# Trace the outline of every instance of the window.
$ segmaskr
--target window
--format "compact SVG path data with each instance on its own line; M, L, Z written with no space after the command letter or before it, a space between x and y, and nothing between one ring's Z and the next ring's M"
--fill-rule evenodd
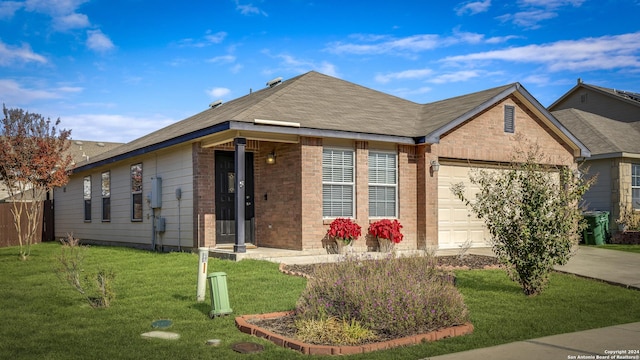
M111 220L110 213L110 172L102 172L101 179L101 184L102 206L102 221L107 222Z
M91 221L91 176L85 176L83 180L83 188L84 210L84 221L89 222Z
M354 193L355 183L354 162L354 150L338 149L324 149L322 161L323 197L323 217L327 218L340 217L354 217Z
M631 188L632 190L632 205L633 209L640 209L640 165L636 164L632 164Z
M504 110L504 131L508 133L514 133L515 131L515 118L514 120L515 106L505 105Z
M369 163L369 217L397 217L397 157L395 153L370 152L368 157Z
M143 184L142 163L138 163L131 166L131 199L132 203L131 214L131 221L142 221L143 215Z

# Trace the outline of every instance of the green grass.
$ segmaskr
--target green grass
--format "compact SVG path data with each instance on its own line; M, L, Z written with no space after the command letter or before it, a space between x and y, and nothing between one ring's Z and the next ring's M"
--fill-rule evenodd
M636 253L640 253L640 245L633 245L613 244L606 244L602 245L598 245L593 247L604 249L616 250L629 252Z
M302 359L308 357L242 333L236 329L233 316L288 310L293 308L306 283L305 279L280 274L276 263L246 260L237 263L210 258L208 271L226 271L232 315L211 320L207 315L211 307L208 293L205 303L195 302L198 259L196 254L179 253L161 254L122 248L91 247L87 259L87 270L95 269L100 264L116 271L115 289L117 296L111 307L106 309L95 309L86 304L81 296L57 278L53 271L55 257L60 245L48 243L34 246L31 259L25 262L18 261L16 248L0 248L0 359ZM457 272L459 288L470 310L475 331L472 335L426 344L348 357L354 359L415 359L543 336L631 322L640 321L640 297L636 291L562 274L553 274L550 285L542 295L526 298L519 287L500 270ZM175 341L141 338L140 334L153 330L150 323L159 319L172 319L173 325L167 330L179 333L182 339ZM241 341L257 342L265 346L265 352L252 355L237 354L231 348L232 344ZM207 339L222 339L222 344L217 347L205 346Z

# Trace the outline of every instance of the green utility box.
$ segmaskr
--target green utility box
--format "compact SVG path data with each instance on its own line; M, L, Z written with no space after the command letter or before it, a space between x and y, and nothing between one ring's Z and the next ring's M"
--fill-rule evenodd
M583 230L583 236L585 244L590 245L603 245L609 232L609 212L605 211L590 211L582 213L589 226Z
M208 273L207 280L208 278L212 305L212 310L209 314L210 318L225 315L232 313L232 309L230 307L227 286L227 274L223 272Z

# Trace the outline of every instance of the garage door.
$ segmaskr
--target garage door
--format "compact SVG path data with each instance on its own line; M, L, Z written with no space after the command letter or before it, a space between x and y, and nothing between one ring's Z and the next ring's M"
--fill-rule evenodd
M460 199L455 196L451 190L452 184L463 182L465 185L466 196L473 199L478 191L478 187L470 183L469 176L470 167L466 166L444 165L440 166L438 174L438 240L440 249L459 249L468 240L472 241L472 247L485 247L489 246L488 240L489 236L483 221L477 218L465 204Z

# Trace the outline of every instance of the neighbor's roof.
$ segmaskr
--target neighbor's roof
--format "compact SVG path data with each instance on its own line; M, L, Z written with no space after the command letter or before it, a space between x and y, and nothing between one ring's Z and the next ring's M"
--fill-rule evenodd
M615 120L602 116L577 109L572 108L561 110L551 112L566 128L574 134L590 149L592 156L608 154L618 154L615 156L620 156L624 153L640 153L640 123L628 123Z
M441 135L513 93L532 104L533 110L549 121L566 140L576 145L584 156L589 151L546 111L520 84L516 83L428 104L419 104L339 79L312 71L209 109L78 164L77 171L120 160L146 152L185 142L192 141L229 129L283 131L306 136L330 137L339 133L345 133L354 138L375 139L405 143L437 143ZM268 128L256 125L256 119L273 120L300 124L298 129L278 127Z

